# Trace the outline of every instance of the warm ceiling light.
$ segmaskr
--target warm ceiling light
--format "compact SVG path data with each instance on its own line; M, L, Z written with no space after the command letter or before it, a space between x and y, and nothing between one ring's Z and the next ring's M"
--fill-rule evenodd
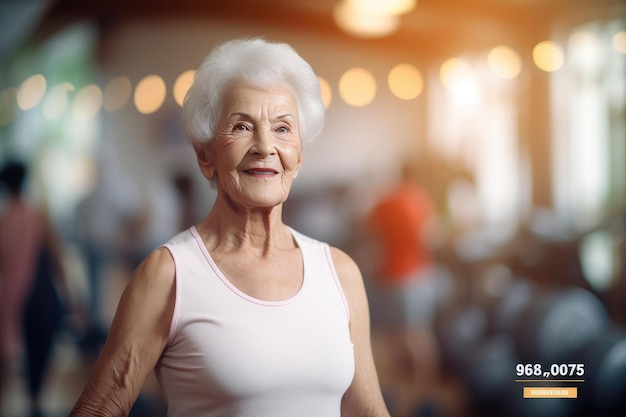
M612 41L613 45L615 49L623 54L626 54L626 30L617 33L613 36Z
M536 66L542 70L548 72L556 71L561 68L564 62L564 55L560 46L554 42L550 41L543 41L536 45L533 51L533 59Z
M176 102L181 106L183 105L184 98L187 92L193 83L196 70L187 70L180 75L176 80L174 84L173 91L173 95Z
M72 112L75 120L80 121L87 121L93 119L101 109L103 101L103 93L99 86L94 84L90 84L82 88L77 92L73 103Z
M368 14L377 15L388 15L386 16L394 15L396 16L408 13L415 8L417 4L417 0L345 0L342 2L349 4L351 8Z
M400 64L393 67L388 76L388 84L392 93L399 98L406 100L411 100L419 96L423 89L423 79L419 70L410 64Z
M474 105L477 101L479 97L479 91L475 73L471 65L461 58L450 58L441 65L440 72L440 78L443 84L450 93L455 102L465 105Z
M518 54L512 48L505 46L497 46L490 51L487 58L490 70L496 75L502 78L509 79L515 78L521 71L521 60Z
M347 2L341 2L335 6L333 13L333 17L339 28L353 36L365 38L374 38L387 36L396 31L399 26L399 18L395 15L384 15L368 13L361 10L355 9Z
M339 82L339 94L344 101L351 106L360 107L367 105L373 100L376 94L376 82L374 77L368 70L361 68L352 68L344 73Z
M68 107L68 91L74 91L74 86L68 82L62 82L51 89L43 103L43 115L46 120L51 121L58 119L64 114Z
M471 66L467 62L460 58L450 58L443 63L440 69L440 78L444 86L449 89L453 89L457 86L466 83L471 78L472 70Z
M17 103L19 108L23 110L28 110L34 108L42 99L46 91L46 80L44 76L39 74L30 77L23 82L20 87L17 94Z
M134 99L135 105L140 113L145 114L150 114L156 112L162 105L165 99L166 93L166 88L165 83L161 77L157 75L148 75L137 84L134 95Z

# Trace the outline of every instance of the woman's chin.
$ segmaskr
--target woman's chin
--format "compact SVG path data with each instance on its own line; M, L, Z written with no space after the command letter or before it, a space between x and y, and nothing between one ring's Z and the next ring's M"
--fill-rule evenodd
M287 198L283 196L274 196L262 195L260 196L250 196L247 200L247 204L250 208L257 209L270 209L278 207L282 205Z

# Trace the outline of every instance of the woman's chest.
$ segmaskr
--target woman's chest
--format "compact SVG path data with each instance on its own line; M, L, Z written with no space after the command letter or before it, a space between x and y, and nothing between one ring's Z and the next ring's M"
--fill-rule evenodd
M166 350L161 363L166 366L169 362L175 365L180 378L190 378L187 384L191 387L202 387L208 398L220 398L229 402L252 398L269 396L289 398L304 392L334 393L339 399L351 383L354 372L354 354L349 332L349 323L342 302L331 297L314 299L299 294L297 299L284 305L265 306L243 301L207 302L203 308L183 313L179 319L179 327L173 342Z
M275 302L289 299L296 295L301 288L304 280L304 265L300 249L292 249L265 256L254 256L239 254L227 254L211 253L212 257L224 278L238 290L247 295L256 299Z

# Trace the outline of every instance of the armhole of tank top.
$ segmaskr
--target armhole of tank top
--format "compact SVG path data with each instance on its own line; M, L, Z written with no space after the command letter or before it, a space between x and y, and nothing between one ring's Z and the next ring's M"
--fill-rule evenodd
M350 309L342 286L336 270L332 259L332 255L330 251L330 247L328 244L324 244L324 251L327 261L330 270L337 288L339 294L343 303L347 317L349 323L350 321Z
M177 329L179 315L180 305L180 299L181 295L179 279L178 274L178 267L174 253L173 248L168 244L163 245L170 253L175 265L174 288L175 286L175 302L174 309L171 320L167 343L168 345L172 343Z

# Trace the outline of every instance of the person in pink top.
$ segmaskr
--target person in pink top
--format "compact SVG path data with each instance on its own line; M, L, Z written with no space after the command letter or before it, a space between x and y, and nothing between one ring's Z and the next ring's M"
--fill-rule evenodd
M44 234L43 229L43 224L40 214L26 202L22 195L22 187L25 179L26 169L22 164L15 162L9 162L4 166L0 175L0 182L8 193L8 197L5 207L0 216L0 350L3 362L14 362L21 358L22 346L21 315L26 297L35 277L35 270L41 247Z
M361 273L353 260L340 250L300 234L282 222L282 208L303 161L303 146L321 133L325 114L318 80L311 66L288 45L256 38L231 40L217 47L203 62L183 103L183 124L195 151L199 169L218 191L215 203L205 218L148 255L134 273L121 298L103 351L87 384L70 416L127 416L148 375L154 369L161 384L170 417L390 417L381 392L371 347L368 303Z
M16 161L8 161L0 172L0 182L9 194L6 204L0 215L0 344L3 370L20 361L25 362L27 388L30 396L33 417L40 414L40 398L57 332L60 328L65 311L64 301L68 299L65 277L60 256L60 246L50 224L43 213L29 204L22 193L27 173L26 165Z

